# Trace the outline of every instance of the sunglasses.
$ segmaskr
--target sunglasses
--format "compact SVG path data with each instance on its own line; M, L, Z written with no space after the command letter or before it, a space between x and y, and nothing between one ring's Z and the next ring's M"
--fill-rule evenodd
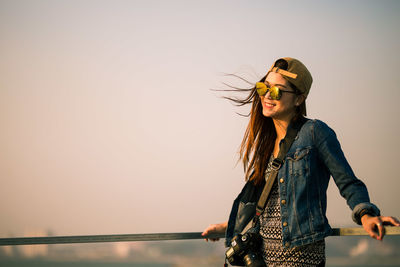
M291 91L283 90L276 86L274 86L268 87L265 83L261 82L257 82L256 85L256 89L259 96L265 96L268 92L269 90L271 99L276 100L280 100L282 96L282 92L297 94L296 92Z

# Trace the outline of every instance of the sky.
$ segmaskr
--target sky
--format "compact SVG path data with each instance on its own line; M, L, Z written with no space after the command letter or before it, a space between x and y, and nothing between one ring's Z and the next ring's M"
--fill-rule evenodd
M223 82L240 85L240 81L231 79L223 73L236 73L255 82L262 77L276 58L288 56L298 58L309 68L314 80L307 102L308 117L322 120L335 130L347 158L357 176L367 185L372 202L378 205L384 214L399 217L397 155L400 148L399 89L400 1L227 1L22 1L0 0L0 236L20 236L37 231L51 231L59 235L74 235L201 231L210 224L226 221L233 201L244 184L243 168L238 159L238 151L248 120L236 112L246 113L249 109L235 107L212 89L224 89ZM332 227L355 226L351 219L351 212L332 180L328 192L328 218Z

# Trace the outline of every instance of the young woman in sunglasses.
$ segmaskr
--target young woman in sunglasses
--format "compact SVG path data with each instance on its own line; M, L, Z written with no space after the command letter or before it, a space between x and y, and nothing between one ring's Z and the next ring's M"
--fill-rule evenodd
M324 238L330 235L331 229L326 216L327 199L326 192L331 175L351 210L353 220L364 227L371 237L382 240L384 233L383 223L400 226L400 222L394 217L380 216L380 210L370 201L366 186L355 176L342 151L334 131L321 121L304 118L306 111L305 101L311 87L312 77L309 71L299 60L292 58L281 58L276 61L264 77L249 91L249 95L244 99L227 98L240 105L251 104L250 120L241 145L240 156L246 170L246 184L234 202L228 222L210 225L202 234L208 240L206 236L217 233L226 233L226 246L230 246L233 237L241 232L255 214L255 207L271 168L272 160L278 156L281 141L285 138L288 128L298 123L302 125L294 141L286 155L270 193L264 211L258 218L258 232L262 238L261 254L267 266L325 266L325 247Z

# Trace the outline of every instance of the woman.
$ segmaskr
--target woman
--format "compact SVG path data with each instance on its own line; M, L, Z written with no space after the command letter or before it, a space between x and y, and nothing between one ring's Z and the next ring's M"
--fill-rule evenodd
M400 226L400 222L396 218L380 216L380 210L370 200L364 183L357 179L344 156L334 131L321 121L305 119L306 109L305 102L312 83L312 76L305 66L297 59L289 58L281 58L276 61L268 72L255 87L249 90L249 95L245 100L227 98L240 105L252 103L249 123L241 145L240 156L245 166L247 182L242 191L234 202L228 222L211 225L201 234L206 237L213 234L226 232L226 245L229 246L232 238L241 232L250 220L254 217L255 207L271 168L272 160L278 156L280 145L290 127L301 122L301 128L287 154L269 195L264 211L258 218L258 231L262 238L261 254L267 266L325 266L325 247L324 238L332 233L326 217L326 192L331 175L353 212L352 217L355 222L362 225L371 237L382 240L384 233L383 223Z

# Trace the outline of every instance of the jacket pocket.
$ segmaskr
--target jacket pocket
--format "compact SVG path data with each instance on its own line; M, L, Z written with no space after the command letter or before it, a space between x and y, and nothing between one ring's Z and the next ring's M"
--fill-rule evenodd
M292 175L299 175L304 176L308 174L310 164L309 163L309 157L311 149L311 147L305 147L307 148L302 148L298 149L293 153L288 154L286 158L289 168L289 173Z

